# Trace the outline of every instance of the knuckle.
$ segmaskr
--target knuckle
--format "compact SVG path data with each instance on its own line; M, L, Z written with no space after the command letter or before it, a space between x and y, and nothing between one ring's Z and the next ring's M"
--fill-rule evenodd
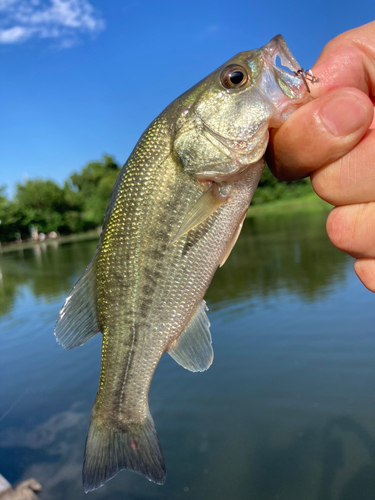
M336 247L354 257L372 257L374 253L373 249L375 246L375 202L369 203L362 203L350 205L345 205L334 208L329 215L327 221L327 232L331 241Z
M352 224L344 207L335 207L330 213L327 219L326 229L328 234L329 238L334 245L341 250L347 251L350 249L351 243L355 229Z
M332 190L332 175L330 171L329 167L323 167L316 171L311 174L311 178L312 186L317 195L326 201L329 201L329 196Z
M323 200L333 205L339 204L339 201L348 190L348 186L352 185L353 179L347 179L347 173L344 167L345 157L325 166L312 173L311 178L313 189Z

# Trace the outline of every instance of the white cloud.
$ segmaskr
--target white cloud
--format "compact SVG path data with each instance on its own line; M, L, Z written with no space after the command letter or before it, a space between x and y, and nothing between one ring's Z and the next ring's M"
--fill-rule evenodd
M15 26L12 28L0 30L0 43L4 43L7 44L20 42L25 40L32 35L32 31L25 28L21 26Z
M104 29L105 24L98 11L86 0L0 0L0 43L5 44L21 43L31 38L51 38L60 40L60 46L64 48L73 46L76 42L78 34L94 34Z
M87 413L78 412L73 410L62 412L52 416L49 420L38 426L31 431L27 431L21 428L10 427L0 432L0 448L20 446L25 446L34 449L39 449L47 446L54 442L60 432L66 432L70 429L80 427L87 425L88 417Z

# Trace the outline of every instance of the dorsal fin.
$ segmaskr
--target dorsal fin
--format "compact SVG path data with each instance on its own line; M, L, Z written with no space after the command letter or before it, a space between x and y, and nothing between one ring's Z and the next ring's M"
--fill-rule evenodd
M212 341L209 328L210 324L206 313L207 307L203 300L198 310L192 318L184 331L177 340L173 343L168 352L173 359L183 367L193 372L201 372L207 370L212 363L214 355L212 347Z
M64 304L57 319L54 332L58 343L68 350L78 346L82 345L95 335L100 332L100 329L97 316L96 301L96 285L95 274L96 260L94 256L81 277L77 282L71 291Z

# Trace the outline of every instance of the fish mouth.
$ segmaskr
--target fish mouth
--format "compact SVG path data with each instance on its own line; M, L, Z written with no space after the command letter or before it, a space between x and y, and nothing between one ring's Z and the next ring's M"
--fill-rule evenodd
M281 65L287 68L296 76L295 73L302 68L298 63L286 44L285 40L282 35L277 35L272 38L268 44L264 46L260 49L263 53L263 54L267 59L271 59L272 64L275 68L279 69L276 64L276 58L279 57L280 59Z
M275 106L279 112L279 117L281 121L285 121L296 108L311 100L310 90L307 82L314 83L318 81L310 72L303 70L289 49L282 35L277 35L267 44L260 49L263 61L263 69L259 86L265 98ZM280 65L277 64L279 59Z

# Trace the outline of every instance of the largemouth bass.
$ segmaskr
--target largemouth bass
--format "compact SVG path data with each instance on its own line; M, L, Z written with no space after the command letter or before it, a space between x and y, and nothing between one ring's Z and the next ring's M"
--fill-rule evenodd
M148 392L155 369L163 353L167 352L183 367L194 372L207 370L214 359L206 307L203 298L217 268L224 263L235 243L264 166L263 155L268 144L268 128L280 126L294 110L309 100L306 79L309 75L301 70L280 34L262 48L238 54L168 106L147 128L120 173L113 189L105 216L102 233L94 256L63 305L54 330L57 340L66 350L81 345L98 333L102 332L102 357L99 387L93 409L87 438L83 471L83 484L86 492L96 489L123 469L130 469L159 484L164 483L166 475L165 463L148 403ZM279 68L276 63L277 56L290 71Z

